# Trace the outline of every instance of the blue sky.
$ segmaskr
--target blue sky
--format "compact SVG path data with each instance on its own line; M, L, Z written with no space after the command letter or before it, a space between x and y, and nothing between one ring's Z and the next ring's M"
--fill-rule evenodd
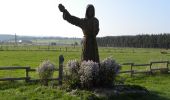
M121 35L126 35L147 34L170 33L170 0L0 0L0 34L15 34L22 35L45 36L53 36L76 37L84 37L81 29L68 23L62 19L62 13L58 9L58 3L62 3L65 7L71 14L81 18L83 18L85 15L86 6L89 4L94 4L96 12L96 16L99 20L100 26L100 31L98 36L106 36L110 35L114 36Z

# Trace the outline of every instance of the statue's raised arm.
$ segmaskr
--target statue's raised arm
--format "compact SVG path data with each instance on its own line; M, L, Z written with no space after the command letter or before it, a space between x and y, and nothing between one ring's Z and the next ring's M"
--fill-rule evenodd
M62 4L61 4L60 3L58 7L61 12L63 12L63 19L68 21L70 23L77 26L81 27L82 25L82 19L79 18L71 15L65 8Z

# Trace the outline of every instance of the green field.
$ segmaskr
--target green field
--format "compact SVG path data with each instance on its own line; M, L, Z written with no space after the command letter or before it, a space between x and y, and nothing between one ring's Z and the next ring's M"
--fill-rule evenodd
M30 84L23 82L0 82L0 100L31 100L29 99L37 100L41 99L52 100L57 99L64 100L68 100L72 99L73 100L78 99L78 100L87 98L90 93L87 91L80 91L80 95L72 96L63 90L61 90L56 87L53 88L49 87L44 87L38 84ZM66 64L68 60L74 59L78 59L79 60L81 56L81 47L77 47L75 48L71 47L67 47L67 52L65 47L55 47L58 48L59 49L50 50L40 50L26 51L15 48L15 51L10 50L8 51L4 50L0 51L0 66L30 66L31 68L35 68L44 60L48 59L53 62L57 67L58 65L58 57L61 53L63 55L65 59L64 64ZM170 50L158 49L153 49L131 48L104 48L100 47L99 50L100 56L100 60L101 60L107 57L113 57L119 64L133 62L139 64L144 63L148 63L151 61L162 61L169 60L170 62ZM149 90L150 90L153 95L151 96L147 96L142 98L140 97L135 99L139 100L143 99L144 100L148 99L163 100L170 100L170 76L169 74L165 74L165 75L157 73L156 75L134 75L136 76L131 78L129 74L121 75L119 76L126 79L124 84L132 84L139 85L145 87ZM0 77L5 77L20 76L25 75L25 73L21 71L0 71ZM167 54L163 54L160 52L164 51L168 53ZM31 76L36 77L37 77L35 73ZM124 70L128 69L123 67L122 69ZM127 98L125 99L131 100L131 98ZM62 48L60 52L59 48ZM30 49L32 49L31 46Z
M54 42L60 44L74 44L76 41L79 45L81 41L81 39L76 39L78 38L73 39L75 38L69 39L70 38L67 38L63 39L40 39L32 40L33 43L43 43L48 44Z

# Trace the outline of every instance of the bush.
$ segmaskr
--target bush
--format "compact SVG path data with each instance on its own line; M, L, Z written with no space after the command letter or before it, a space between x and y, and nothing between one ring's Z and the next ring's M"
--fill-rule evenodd
M67 64L67 71L68 75L66 80L67 84L71 86L71 88L81 87L82 88L90 88L99 86L100 87L106 87L113 86L114 84L115 78L117 74L118 74L120 69L120 65L116 63L113 59L109 57L109 58L104 59L99 65L98 63L88 60L90 61L84 61L80 63L76 60L70 60Z
M80 65L78 61L76 60L69 60L67 64L66 68L65 72L66 71L65 81L67 86L70 88L75 89L75 88L80 87L80 78L78 74L79 69Z
M98 75L99 77L99 67L98 63L94 62L89 60L90 61L83 61L81 64L79 72L80 80L82 88L83 87L90 88L96 86L97 83L99 79Z
M48 79L53 77L53 75L55 68L54 64L53 64L48 60L46 60L42 62L37 69L37 71L41 80L42 80L42 84L44 85L48 85Z
M67 73L71 75L76 74L77 76L79 69L80 65L78 61L76 60L69 60L67 64L67 71L68 69Z
M109 57L105 59L101 62L100 67L100 85L104 86L108 86L106 87L114 85L115 78L117 74L118 74L121 67L120 65L115 62L115 60L114 60L110 57Z

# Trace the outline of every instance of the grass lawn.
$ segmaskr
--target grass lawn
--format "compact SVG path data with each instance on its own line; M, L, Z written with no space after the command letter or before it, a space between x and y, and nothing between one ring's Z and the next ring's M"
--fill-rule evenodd
M23 82L0 82L0 100L26 100L30 99L37 100L41 99L52 100L56 99L63 100L76 100L87 99L91 95L93 94L88 91L80 91L79 90L78 95L74 96L69 94L63 90L59 89L57 88L59 87L50 88L52 87L44 87L38 84L30 84ZM63 50L59 51L0 51L0 66L29 66L33 68L35 68L44 60L48 59L53 62L57 67L58 65L58 56L62 53L65 59L64 65L65 64L66 64L68 60L73 59L77 59L79 60L81 56L81 48L79 47L76 48L70 47L67 48L67 52L65 51L65 47L59 47ZM122 63L133 62L138 64L143 63L148 63L151 61L156 61L169 60L170 62L170 50L152 49L130 48L99 48L100 58L101 60L107 57L112 56L116 61L117 62L121 64ZM135 98L135 100L139 100L143 99L144 100L148 99L157 100L170 100L170 75L168 74L165 75L157 73L154 75L135 75L135 76L131 78L129 74L121 75L119 76L126 79L125 82L127 84L132 84L139 85L145 87L149 90L151 91L152 95L148 97L149 96L140 97L134 97L133 99ZM0 71L0 77L4 77L21 76L26 74L22 71ZM168 53L166 54L161 54L161 51L165 51ZM132 98L130 98L126 97L127 100L132 100ZM31 75L36 77L36 73L33 73L35 74Z

